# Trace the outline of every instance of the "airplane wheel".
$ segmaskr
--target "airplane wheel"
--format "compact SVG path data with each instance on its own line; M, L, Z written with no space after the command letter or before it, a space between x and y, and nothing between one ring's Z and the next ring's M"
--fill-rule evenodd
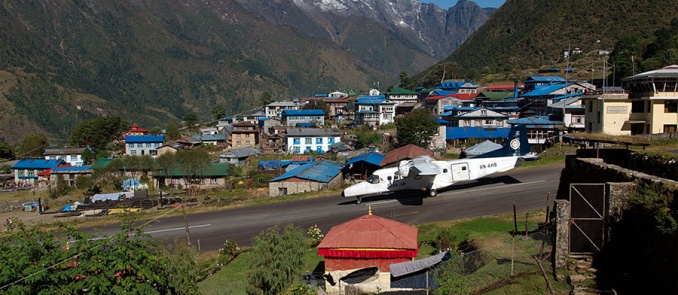
M433 189L430 189L428 193L429 197L436 197L437 195L437 190Z
M361 199L359 196L356 201L356 204L361 204Z

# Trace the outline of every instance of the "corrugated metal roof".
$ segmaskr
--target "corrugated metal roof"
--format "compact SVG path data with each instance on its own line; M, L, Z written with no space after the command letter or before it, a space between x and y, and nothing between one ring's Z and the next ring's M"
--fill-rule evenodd
M56 167L61 164L66 163L64 160L56 160L34 159L21 159L16 164L11 167L11 169L38 169L42 170Z
M52 168L51 174L52 173L58 174L61 173L83 173L92 172L92 166L57 166L59 167Z
M125 143L163 143L164 141L164 135L129 135L125 137Z
M621 79L624 81L630 81L636 79L662 77L678 77L678 65L670 65L659 69L645 72Z
M467 139L473 138L477 139L492 138L507 138L510 128L503 127L497 128L470 127L469 127L446 127L446 140Z
M565 84L561 84L556 84L536 89L532 91L522 94L521 97L532 97L541 96L552 95L551 93L555 91L557 91L568 86L573 84L569 83Z
M66 155L81 154L84 152L85 148L60 148L56 149L45 149L45 151L42 155Z
M364 248L389 249L418 249L417 236L417 228L397 221L373 215L368 214L333 227L329 230L321 242L318 246L319 249L353 248L366 249Z
M398 148L386 154L379 165L383 167L390 164L395 163L401 160L412 159L419 156L426 155L433 157L433 151L428 150L413 144L410 144L403 147Z
M226 139L224 135L222 134L207 134L209 135L204 135L200 136L201 140L204 141L225 141Z
M278 177L274 178L271 182L276 182L285 180L291 178L296 178L319 182L328 183L341 172L342 165L337 162L325 160L326 161L318 161L302 165Z
M526 83L535 82L565 82L567 81L563 78L559 76L529 76L527 80L523 81Z
M357 98L355 102L355 104L379 104L386 101L386 97L384 95L380 95L378 96L362 96Z
M110 158L99 158L92 166L93 169L96 169L105 167L114 159Z
M283 116L324 116L325 112L321 109L303 109L301 110L283 110L281 114Z
M398 87L394 88L393 88L386 93L389 95L418 95L418 92Z
M261 154L261 153L258 149L249 147L249 148L245 147L247 148L242 148L234 149L230 150L219 155L220 158L242 158Z
M510 120L507 121L508 124L517 125L525 125L529 127L531 126L540 125L545 126L545 127L549 125L561 125L564 123L560 121L554 121L550 120L548 116L533 116L531 117L522 118Z
M344 166L346 166L362 161L366 162L373 165L379 166L381 162L384 158L385 157L383 154L371 152L372 153L367 153L351 158L347 160Z
M209 163L205 168L191 176L204 177L224 177L228 175L228 167L232 164L228 163ZM153 176L160 176L181 177L185 176L183 171L179 167L175 167L166 174L163 170L153 174Z

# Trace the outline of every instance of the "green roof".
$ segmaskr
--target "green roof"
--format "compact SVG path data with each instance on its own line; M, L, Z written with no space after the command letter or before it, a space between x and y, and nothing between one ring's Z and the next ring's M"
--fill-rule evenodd
M513 98L515 92L511 91L490 92L485 91L480 93L480 95L476 98L486 98L490 100L490 101L501 100L509 98Z
M230 163L210 163L202 172L200 175L210 177L223 177L227 176L228 166L229 168ZM169 175L166 175L164 171L160 171L153 174L156 177L161 176L180 177L184 177L183 172L178 167L174 167L170 172L169 170Z
M406 89L398 87L396 88L394 88L387 92L387 94L392 95L415 95L419 93L417 92Z
M96 169L105 167L114 159L112 158L100 158L102 159L98 159L92 166L92 169Z

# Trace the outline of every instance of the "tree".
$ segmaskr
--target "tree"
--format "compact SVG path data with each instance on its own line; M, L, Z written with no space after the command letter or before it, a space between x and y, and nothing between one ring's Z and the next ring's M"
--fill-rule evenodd
M185 127L188 128L189 131L194 130L196 124L198 119L196 114L192 113L191 113L184 116Z
M357 143L356 149L357 148L369 147L370 145L377 144L381 142L381 135L379 132L373 131L366 125L362 125L355 128Z
M168 178L175 164L175 153L164 153L157 157L155 163L155 168L164 176ZM159 182L159 186L164 186L166 182L162 181L163 182ZM170 195L172 191L172 187L170 185Z
M11 146L7 143L3 141L0 141L0 159L9 159L14 158L14 151Z
M187 184L195 182L195 179L201 177L210 162L209 153L200 148L196 148L192 149L181 149L176 152L175 157L175 164L182 175L187 182Z
M249 262L250 268L247 272L248 284L246 292L252 295L274 295L282 293L299 278L304 262L304 254L306 250L305 237L302 230L291 225L287 225L281 232L277 225L262 232L253 239L252 258Z
M16 150L16 157L21 158L42 157L45 150L49 145L49 141L45 135L38 133L33 133L25 136L20 143L19 147Z
M149 130L148 133L150 135L161 135L163 132L163 130L159 127L156 126Z
M217 120L222 118L225 116L226 116L227 111L225 107L222 105L218 104L214 106L212 110L212 114L215 120Z
M168 122L166 126L165 136L167 141L170 141L178 139L181 136L179 130L180 125L175 122Z
M432 137L437 132L438 124L427 108L426 109L415 110L401 117L396 118L397 138L398 146L404 146L410 144L414 144L422 147L427 148Z
M109 143L121 137L124 132L130 129L129 123L116 116L104 116L89 120L77 125L71 135L69 142L72 146L81 146L79 147L89 146L97 151L101 150L105 150L108 144Z
M59 230L42 231L37 227L30 227L18 222L12 224L13 229L5 236L0 239L0 284L3 294L141 294L189 294L181 291L175 284L184 283L190 286L194 277L190 265L186 265L186 260L194 261L189 251L173 251L171 256L163 254L165 250L140 227L133 227L133 219L122 219L120 232L110 237L102 239L94 239L94 235L82 232L71 225L62 224Z
M262 106L265 106L273 102L273 98L271 93L267 91L266 91L261 95L260 100L260 102Z

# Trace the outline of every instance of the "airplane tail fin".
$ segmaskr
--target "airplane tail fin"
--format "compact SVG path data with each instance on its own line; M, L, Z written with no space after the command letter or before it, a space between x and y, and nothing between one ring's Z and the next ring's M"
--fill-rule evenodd
M502 148L493 151L474 157L475 158L505 157L510 156L525 156L525 158L530 158L535 156L530 156L531 152L530 145L528 141L526 127L523 125L513 125L510 130L508 137L505 142Z

